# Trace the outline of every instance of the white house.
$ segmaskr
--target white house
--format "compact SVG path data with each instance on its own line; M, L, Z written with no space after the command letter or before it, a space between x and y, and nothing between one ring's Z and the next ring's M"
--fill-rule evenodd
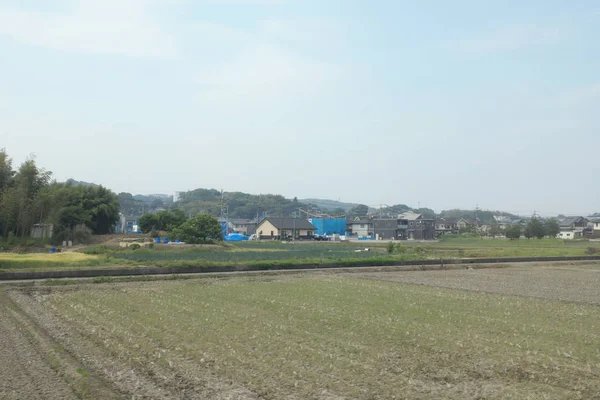
M569 240L579 238L583 236L584 232L588 230L589 220L581 216L576 216L572 217L566 217L558 220L560 231L556 238Z
M347 229L348 233L353 236L366 238L367 237L371 237L373 234L373 222L368 219L361 219L357 217L353 220L349 219L346 221Z

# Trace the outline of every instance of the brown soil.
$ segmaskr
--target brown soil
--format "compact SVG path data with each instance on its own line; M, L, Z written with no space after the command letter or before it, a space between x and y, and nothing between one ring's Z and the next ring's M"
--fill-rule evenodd
M198 399L231 400L250 400L259 397L246 389L221 380L214 376L208 371L195 371L192 363L184 375L175 374L152 363L141 366L135 360L136 349L131 348L133 358L125 359L115 356L105 341L98 341L96 336L84 329L78 329L77 325L61 318L45 303L44 298L52 293L80 289L79 287L64 287L62 288L25 288L8 291L9 296L4 295L6 300L13 303L50 337L60 343L65 353L76 357L69 360L69 364L66 368L81 370L88 372L87 380L94 379L94 387L87 383L85 394L77 393L79 397L96 399L126 398L137 399ZM51 399L74 398L54 394L52 386L46 389L56 397L38 397ZM57 375L45 378L48 385ZM38 357L33 363L44 364ZM78 382L70 384L77 389ZM28 398L18 395L15 399Z
M32 341L31 333L15 319L14 311L8 308L3 301L0 305L0 352L2 361L0 363L0 399L73 399L77 398L69 386L49 364L45 361Z
M90 398L115 399L125 398L113 389L101 379L95 376L85 369L84 365L74 358L39 326L25 314L21 308L0 289L0 353L2 357L0 364L0 399L67 399Z
M468 269L468 265L458 270L371 272L352 273L352 277L360 277L379 280L386 280L407 283L458 289L531 297L595 304L600 304L600 262L591 262L538 263L520 263L503 265L503 268Z

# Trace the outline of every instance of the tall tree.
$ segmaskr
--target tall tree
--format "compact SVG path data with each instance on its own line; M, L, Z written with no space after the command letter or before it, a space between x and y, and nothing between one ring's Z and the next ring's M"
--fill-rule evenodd
M223 241L223 235L221 226L216 218L207 214L201 214L187 220L179 227L174 230L173 233L177 239L185 241L187 243L205 243L210 240L217 241Z
M548 219L544 222L545 234L551 238L556 238L557 236L560 232L560 227L556 219L552 218L551 218L549 219Z
M521 238L522 228L520 224L512 224L508 226L507 225L505 232L505 234L508 239L515 240Z
M368 205L360 204L355 206L348 211L348 216L353 217L363 217L367 216L369 209Z
M3 191L10 185L14 176L15 172L12 168L12 159L8 155L5 149L0 149L0 197Z
M539 239L543 238L546 234L544 224L539 219L534 217L530 219L525 228L524 233L525 237L529 239L535 237Z

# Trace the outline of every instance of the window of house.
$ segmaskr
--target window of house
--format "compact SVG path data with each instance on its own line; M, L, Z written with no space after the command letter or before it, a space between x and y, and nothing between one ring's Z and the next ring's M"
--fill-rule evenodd
M413 226L413 222L410 222L410 226Z
M363 224L361 224L360 227L363 228L366 226Z

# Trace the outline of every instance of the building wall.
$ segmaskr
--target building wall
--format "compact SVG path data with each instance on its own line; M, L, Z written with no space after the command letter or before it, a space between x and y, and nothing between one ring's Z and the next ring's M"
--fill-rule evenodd
M257 226L256 231L257 235L261 237L264 237L271 236L271 232L273 232L272 236L274 237L279 236L279 232L277 228L271 224L268 220L265 220Z
M386 220L373 220L373 230L375 237L379 236L379 239L385 240L396 239L401 239L400 233L398 227L398 219L388 219Z
M594 222L592 227L594 231L600 231L600 222Z
M422 219L418 219L420 220L409 221L407 232L407 239L412 240L431 240L435 238L435 222L432 220Z
M274 238L279 238L280 234L279 230L267 220L265 220L256 227L256 233L258 237L263 239ZM311 238L314 234L314 230L298 229L296 231L297 234L296 237L303 238ZM291 228L286 230L282 230L281 234L285 237L293 237L294 232ZM273 235L270 233L273 232Z
M53 224L37 224L32 227L31 233L31 237L35 239L50 238L52 237L53 233Z
M571 230L561 230L559 234L558 233L557 238L562 239L574 239L576 238L576 234Z
M361 237L365 237L370 236L368 235L372 233L372 226L369 224L351 224L348 226L350 230L351 229L353 235L356 236Z

